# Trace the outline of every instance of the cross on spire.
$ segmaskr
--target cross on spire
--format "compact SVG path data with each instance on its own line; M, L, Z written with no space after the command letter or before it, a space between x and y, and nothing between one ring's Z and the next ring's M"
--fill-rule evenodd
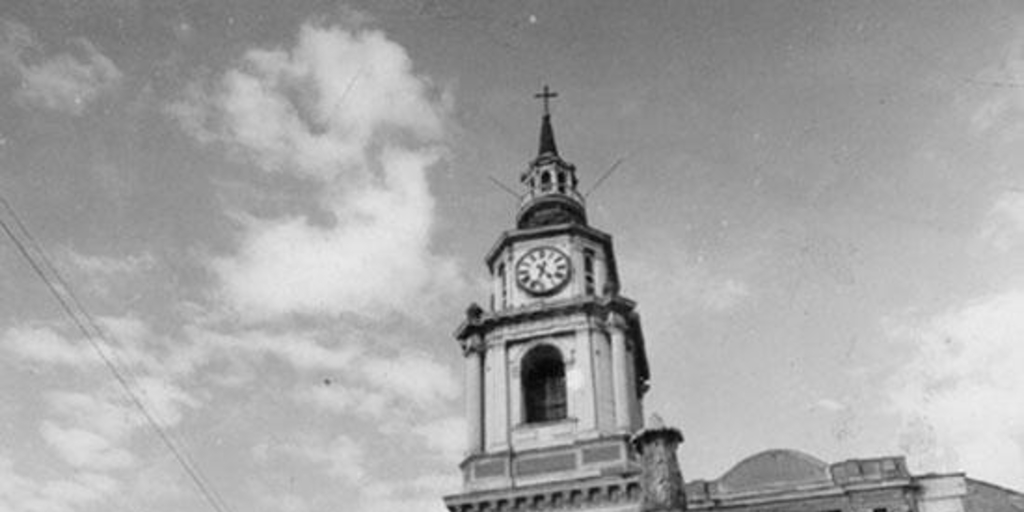
M549 100L558 96L559 95L555 92L550 91L549 87L545 84L543 88L543 91L534 95L535 98L542 99L543 103L544 113L545 117L549 115Z
M558 154L553 131L550 120L549 100L559 95L551 90L545 83L542 92L534 94L535 98L542 99L543 103L544 113L542 119L538 156L548 154L556 156Z

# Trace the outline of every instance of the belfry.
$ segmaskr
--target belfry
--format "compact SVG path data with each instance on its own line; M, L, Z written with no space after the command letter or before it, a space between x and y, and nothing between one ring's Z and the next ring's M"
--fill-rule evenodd
M464 477L462 493L445 497L446 506L453 512L548 510L564 508L622 510L639 510L642 495L639 451L630 444L644 423L642 401L649 375L641 322L634 302L621 295L612 237L588 224L575 166L559 156L547 101L557 95L546 87L538 96L544 103L538 152L520 176L523 192L514 228L503 232L484 259L492 282L488 308L472 304L456 334L464 355L468 454L460 466Z

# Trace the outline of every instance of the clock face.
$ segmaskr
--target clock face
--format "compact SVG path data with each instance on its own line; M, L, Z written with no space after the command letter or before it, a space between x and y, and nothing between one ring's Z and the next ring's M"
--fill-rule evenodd
M569 258L561 251L553 247L543 246L531 250L519 259L515 266L516 276L516 281L522 289L533 295L549 295L555 293L567 284L571 273L571 264Z

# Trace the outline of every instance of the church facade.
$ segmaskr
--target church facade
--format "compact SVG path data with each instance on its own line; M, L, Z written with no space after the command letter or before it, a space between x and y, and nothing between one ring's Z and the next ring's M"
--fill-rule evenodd
M641 322L634 302L621 294L612 236L589 225L575 167L559 155L547 102L554 94L545 89L539 96L544 102L538 153L519 177L524 191L514 227L502 233L484 258L492 286L487 308L472 303L455 335L464 356L467 438L467 454L460 466L464 480L461 492L443 498L450 512L516 512L571 509L613 512L700 509L815 512L1019 512L1024 510L1024 495L991 486L982 489L989 499L969 501L970 492L982 485L961 475L910 476L901 457L857 460L830 465L799 452L772 450L746 459L717 480L683 483L675 451L683 435L655 419L644 425L643 399L650 377Z

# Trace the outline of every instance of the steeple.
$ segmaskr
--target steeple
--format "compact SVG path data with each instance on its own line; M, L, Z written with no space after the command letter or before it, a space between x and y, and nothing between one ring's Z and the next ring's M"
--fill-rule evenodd
M577 191L578 180L575 174L575 166L561 158L558 153L551 121L549 99L559 96L545 85L543 91L533 96L543 101L543 112L539 142L538 155L521 175L520 180L528 189L522 200L517 219L517 228L527 228L569 223L586 224L586 219L583 196Z
M548 155L557 156L558 154L553 131L550 120L550 115L546 113L542 119L538 156Z
M558 154L553 131L550 120L550 111L549 100L558 96L557 92L552 92L546 84L541 92L533 96L543 100L544 115L543 114L538 153L538 157L548 154L556 157Z
M489 306L471 305L455 335L464 356L467 453L459 468L463 471L463 492L445 497L448 512L686 512L675 509L651 508L641 511L641 482L638 456L629 439L642 428L643 398L650 372L636 303L621 294L612 236L588 225L573 165L563 160L556 150L549 100L556 95L546 86L538 96L544 103L538 152L519 177L524 190L514 229L504 230L484 258L491 286ZM657 432L641 438L640 446L652 457L667 456Z

